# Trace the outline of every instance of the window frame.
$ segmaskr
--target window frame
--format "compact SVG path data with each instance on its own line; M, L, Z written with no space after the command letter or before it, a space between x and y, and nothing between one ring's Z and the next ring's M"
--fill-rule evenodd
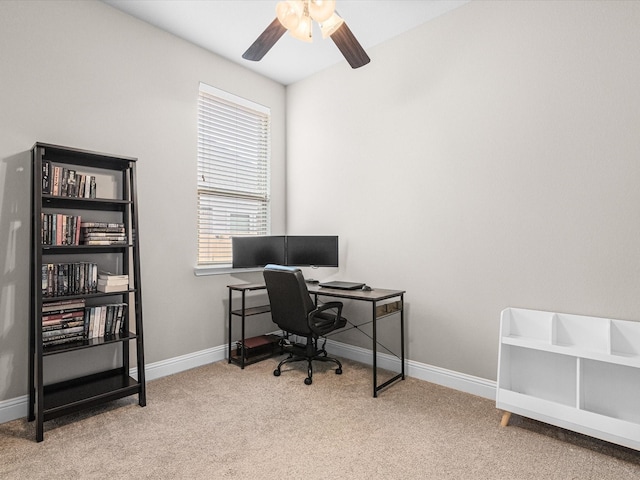
M271 160L271 109L265 106L201 82L199 86L197 125L198 137L197 152L197 194L196 265L194 269L195 275L205 275L227 273L240 270L232 268L231 258L224 262L216 263L212 255L208 260L202 250L208 246L211 250L215 244L223 244L225 239L221 241L202 239L208 235L228 235L228 250L231 254L231 236L238 234L250 234L246 232L234 231L232 220L237 213L231 208L220 207L221 198L236 200L236 211L243 201L245 207L256 208L254 214L256 219L253 229L261 235L271 235L271 184L270 180ZM220 105L224 115L229 112L228 120L234 117L234 110L238 117L254 116L258 125L255 136L240 145L253 147L251 160L242 159L236 151L236 157L230 160L228 156L216 159L216 152L221 146L211 141L211 130L206 123L210 122L214 107L206 111L207 103ZM220 171L233 165L252 166L246 178L239 168L230 175L211 173L216 169ZM228 229L223 232L218 230L220 216L213 215L212 210L228 214ZM227 129L222 118L213 128ZM240 135L231 127L225 133L235 134ZM236 178L236 186L232 187L233 178ZM227 182L222 188L220 182ZM250 180L245 183L239 180ZM214 208L217 198L218 204ZM202 232L208 229L209 233Z

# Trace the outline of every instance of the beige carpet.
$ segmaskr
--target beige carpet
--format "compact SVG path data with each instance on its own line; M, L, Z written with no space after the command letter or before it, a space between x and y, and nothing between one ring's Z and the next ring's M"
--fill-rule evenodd
M222 361L148 383L147 407L139 407L135 396L100 408L45 423L45 442L36 443L34 425L22 419L0 425L0 479L298 479L578 479L619 480L640 478L640 453L514 416L510 427L499 427L500 415L492 401L409 378L390 387L374 399L371 395L371 369L366 366L345 360L343 375L335 375L328 365L319 364L312 386L303 385L304 374L300 365L276 378L271 374L277 359L272 359L241 369Z

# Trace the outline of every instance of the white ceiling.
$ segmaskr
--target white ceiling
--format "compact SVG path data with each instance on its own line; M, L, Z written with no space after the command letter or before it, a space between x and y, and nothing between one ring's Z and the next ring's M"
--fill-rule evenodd
M283 84L288 85L342 61L346 68L350 68L331 39L323 40L318 30L314 32L314 43L305 43L285 34L259 63L243 59L242 54L275 18L275 0L101 0L109 5ZM372 47L411 29L466 3L471 0L337 0L336 8L374 63L375 59L368 50Z

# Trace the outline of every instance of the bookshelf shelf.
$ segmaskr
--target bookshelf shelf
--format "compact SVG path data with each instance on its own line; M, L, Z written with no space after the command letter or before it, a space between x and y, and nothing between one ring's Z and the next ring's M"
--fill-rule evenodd
M52 355L74 351L113 343L135 340L138 336L133 332L129 332L125 333L120 333L107 337L100 337L83 340L66 344L49 346L50 347L43 347L43 356Z
M122 211L128 207L132 201L128 200L92 198L63 197L59 196L43 194L42 199L43 208L61 208L70 209L93 210L118 211Z
M28 421L36 421L36 441L44 440L44 421L130 395L138 395L139 406L146 406L143 333L136 188L136 159L41 143L36 143L32 150L32 204L30 289L31 293L29 340L29 404ZM116 272L125 286L116 285L103 277L102 271ZM100 292L97 288L110 289L126 288L115 292ZM135 379L129 372L135 359ZM105 288L99 286L102 281L108 281ZM135 358L131 353L131 347L135 347Z
M43 296L42 300L43 304L50 302L54 302L58 301L62 299L68 300L73 299L86 299L103 297L112 296L119 296L123 294L130 293L134 293L137 291L131 288L123 291L115 292L96 292L84 294L47 297Z
M78 253L108 253L121 252L133 247L132 243L124 245L43 245L42 248L43 254L60 255Z
M64 382L48 385L45 389L44 410L43 414L46 421L78 411L80 409L96 406L102 403L138 393L140 389L140 385L138 381L122 371L122 369L118 369L99 374L91 375Z

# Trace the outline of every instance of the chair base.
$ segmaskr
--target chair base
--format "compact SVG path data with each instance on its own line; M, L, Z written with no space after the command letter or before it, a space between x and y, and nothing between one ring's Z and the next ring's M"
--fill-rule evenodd
M311 344L307 344L306 346L296 345L292 345L289 357L281 361L273 372L274 376L280 376L282 366L286 364L301 361L307 361L308 377L303 381L307 385L312 385L313 370L312 361L331 362L335 363L337 367L334 372L339 375L342 374L342 365L340 361L332 357L327 356L326 350L322 349L317 349L315 341ZM294 351L299 354L294 355ZM302 351L305 353L300 353Z

